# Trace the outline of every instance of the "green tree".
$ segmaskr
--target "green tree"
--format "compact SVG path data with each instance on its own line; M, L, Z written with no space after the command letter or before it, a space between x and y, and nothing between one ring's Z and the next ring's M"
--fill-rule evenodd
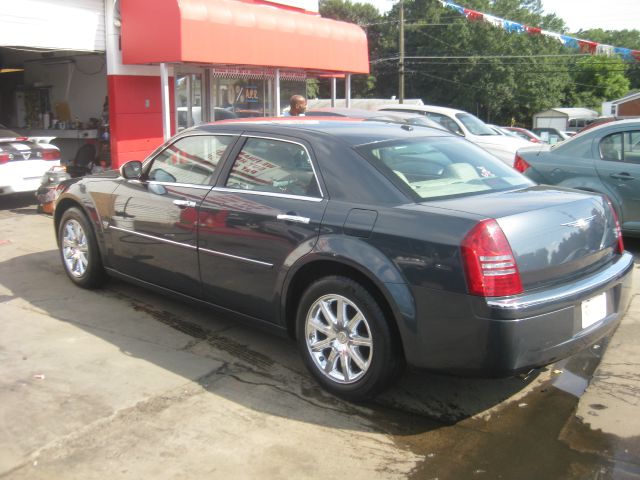
M472 22L450 9L443 9L437 0L408 0L405 4L406 31L405 40L407 75L405 89L407 98L416 97L428 103L464 109L492 122L511 123L512 119L521 124L528 124L533 113L562 104L566 96L566 86L570 84L569 72L557 70L558 58L539 56L543 54L554 55L562 53L563 49L559 42L541 35L510 34L485 22ZM522 2L514 0L470 0L464 4L470 8L543 28L562 28L564 24L555 16L543 16L538 13L541 9L539 1ZM378 69L378 85L384 86L382 92L386 96L397 93L397 63L393 61L385 63L386 69ZM386 57L392 57L398 43L389 42ZM397 7L393 8L388 17L397 18Z
M354 23L362 26L366 30L370 58L376 55L383 40L380 25L382 21L382 17L376 8L370 4L358 3L353 3L349 0L320 0L320 12L323 17ZM373 96L375 92L376 80L373 72L369 75L357 75L353 77L351 86L352 96L364 98ZM330 98L330 80L318 80L317 85L317 93L321 98ZM344 80L338 80L338 97L344 97Z
M627 48L633 50L640 50L640 30L635 29L633 30L606 31L601 29L592 29L585 31L581 30L575 34L576 37L586 39L600 43L617 47ZM640 89L640 62L629 59L626 62L628 67L626 71L626 75L630 83L630 89Z
M573 76L575 87L573 95L573 102L575 106L582 106L599 110L603 101L612 100L622 97L629 91L630 83L625 74L626 68L625 62L619 57L591 56L582 58L576 63L576 70Z

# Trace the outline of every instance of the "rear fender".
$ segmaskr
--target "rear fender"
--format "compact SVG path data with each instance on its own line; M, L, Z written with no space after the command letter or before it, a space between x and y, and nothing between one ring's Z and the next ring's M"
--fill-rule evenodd
M306 267L318 262L327 262L351 268L368 279L381 292L390 308L397 326L404 341L407 334L417 332L416 308L412 293L406 281L395 264L380 251L359 238L340 236L321 236L310 253L302 257L297 258L283 274L284 278L281 293L281 308L283 323L286 323L287 314L286 309L288 295L298 273Z

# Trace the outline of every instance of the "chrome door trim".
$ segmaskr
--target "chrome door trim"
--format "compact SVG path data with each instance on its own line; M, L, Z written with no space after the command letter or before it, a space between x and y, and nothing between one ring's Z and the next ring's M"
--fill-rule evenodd
M109 229L111 229L125 233L161 242L186 248L192 250L200 250L201 252L217 256L220 256L246 262L263 266L271 269L274 265L270 263L243 257L195 246L170 240L155 236L113 226L109 226Z
M216 256L220 256L249 263L255 264L269 268L272 268L274 265L271 263L256 260L248 258L221 252L200 247L199 249L201 252Z
M130 234L157 241L194 250L198 250L196 246L184 243L174 241L170 240L164 238L142 233L131 230L109 225L108 229L111 229L125 233Z
M303 196L299 195L283 194L275 192L266 192L254 190L239 189L223 187L214 187L213 191L232 193L240 193L254 195L266 196L300 200L305 201L314 202L318 203L323 201L325 198Z

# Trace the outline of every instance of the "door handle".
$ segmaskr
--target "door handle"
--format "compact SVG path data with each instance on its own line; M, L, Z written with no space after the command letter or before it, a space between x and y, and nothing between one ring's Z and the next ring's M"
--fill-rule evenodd
M634 177L629 174L630 173L624 172L620 172L622 173L610 174L611 179L612 178L622 180L634 180Z
M173 204L177 206L182 209L186 208L191 207L191 208L196 207L196 202L187 200L173 200Z
M294 215L288 214L278 214L277 217L278 220L282 220L288 222L294 222L298 223L309 224L311 218Z

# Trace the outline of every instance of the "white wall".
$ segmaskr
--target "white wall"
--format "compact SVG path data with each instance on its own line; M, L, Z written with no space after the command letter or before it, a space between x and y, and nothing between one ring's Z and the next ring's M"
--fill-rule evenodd
M0 45L91 51L105 51L104 15L105 9L104 0L0 0Z
M82 123L87 123L91 117L100 118L107 90L106 61L104 53L94 55L78 55L68 58L73 61L62 59L47 59L25 62L24 78L26 86L51 85L50 96L52 107L57 102L68 102L72 121L77 117Z

